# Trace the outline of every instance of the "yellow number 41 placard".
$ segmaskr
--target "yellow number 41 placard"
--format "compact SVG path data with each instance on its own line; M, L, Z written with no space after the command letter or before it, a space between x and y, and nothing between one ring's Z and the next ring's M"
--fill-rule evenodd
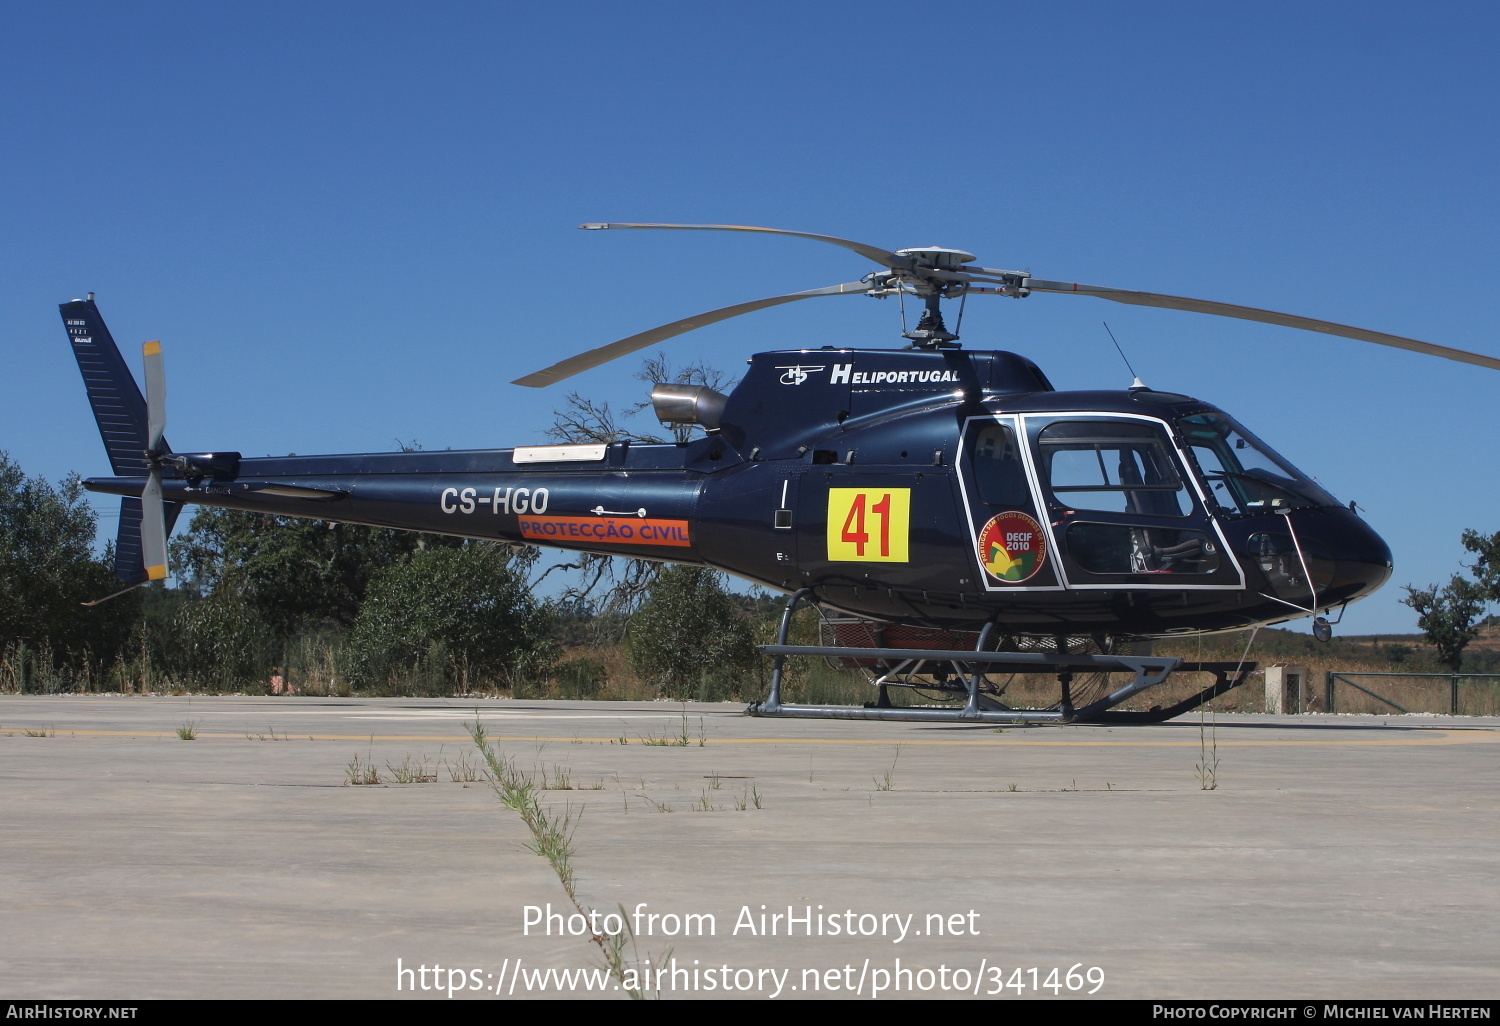
M910 488L829 488L827 527L828 561L887 562L909 562Z

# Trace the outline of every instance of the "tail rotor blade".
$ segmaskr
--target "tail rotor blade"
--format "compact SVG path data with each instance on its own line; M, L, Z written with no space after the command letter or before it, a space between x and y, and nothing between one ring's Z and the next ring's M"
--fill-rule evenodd
M142 506L141 535L143 560L148 580L162 580L168 576L167 537L160 468L152 467L141 497Z
M167 537L160 465L156 461L160 456L166 421L165 401L166 397L164 365L160 342L153 340L143 344L148 435L148 459L152 460L147 481L141 497L142 507L141 536L143 560L148 580L162 580L168 576Z
M143 344L143 356L145 372L148 437L148 448L155 453L161 450L166 418L165 403L166 395L163 358L159 341L153 340Z

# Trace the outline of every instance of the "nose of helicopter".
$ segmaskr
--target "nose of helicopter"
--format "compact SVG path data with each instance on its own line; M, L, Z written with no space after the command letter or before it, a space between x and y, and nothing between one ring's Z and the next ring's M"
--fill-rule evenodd
M1390 547L1367 523L1351 510L1342 508L1313 509L1292 512L1299 541L1305 546L1310 560L1323 565L1312 570L1319 584L1319 605L1328 605L1351 601L1373 593L1386 583L1392 574L1392 561Z

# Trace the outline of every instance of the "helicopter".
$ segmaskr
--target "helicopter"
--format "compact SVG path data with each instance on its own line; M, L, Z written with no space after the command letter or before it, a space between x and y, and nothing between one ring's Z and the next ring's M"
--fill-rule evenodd
M1175 657L1130 654L1128 642L1253 628L1311 615L1319 639L1331 637L1330 613L1378 589L1393 572L1389 547L1367 523L1227 413L1191 396L1134 384L1125 391L1057 391L1034 362L1014 352L965 350L943 318L942 303L969 296L1067 295L1238 318L1337 335L1500 370L1500 359L1331 322L1223 303L1032 277L1031 273L978 266L969 252L935 246L889 250L832 236L735 225L588 223L579 228L758 232L842 246L878 266L855 281L723 307L621 339L516 379L519 386L543 387L708 324L786 303L833 296L914 297L924 310L900 349L825 346L758 353L728 395L704 385L657 384L650 401L661 423L702 430L681 442L536 445L484 450L247 458L236 452L177 453L165 441L165 374L160 343L145 343L143 397L90 295L59 306L115 476L86 479L88 490L122 496L115 571L127 589L167 577L167 537L185 503L713 567L788 595L776 644L761 647L773 660L770 694L747 710L755 715L980 722L1153 722L1178 714L1243 683L1255 664L1187 663ZM785 659L820 656L871 669L881 700L862 707L794 705L781 700ZM1181 669L1210 673L1215 682L1186 701L1140 714L1114 708ZM1060 689L1055 708L1015 709L1000 701L993 674L1055 673ZM827 627L823 645L788 645L792 613L803 603L818 607ZM918 684L962 701L962 708L893 706L887 687ZM1074 683L1082 673L1105 683L1080 697Z

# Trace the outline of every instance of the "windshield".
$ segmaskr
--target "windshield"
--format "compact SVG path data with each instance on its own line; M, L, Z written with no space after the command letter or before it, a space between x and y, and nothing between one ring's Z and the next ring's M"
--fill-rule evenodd
M1182 435L1206 480L1210 493L1223 509L1242 514L1264 513L1280 508L1341 505L1326 490L1302 473L1226 415L1219 413L1203 413L1183 418L1178 422Z

